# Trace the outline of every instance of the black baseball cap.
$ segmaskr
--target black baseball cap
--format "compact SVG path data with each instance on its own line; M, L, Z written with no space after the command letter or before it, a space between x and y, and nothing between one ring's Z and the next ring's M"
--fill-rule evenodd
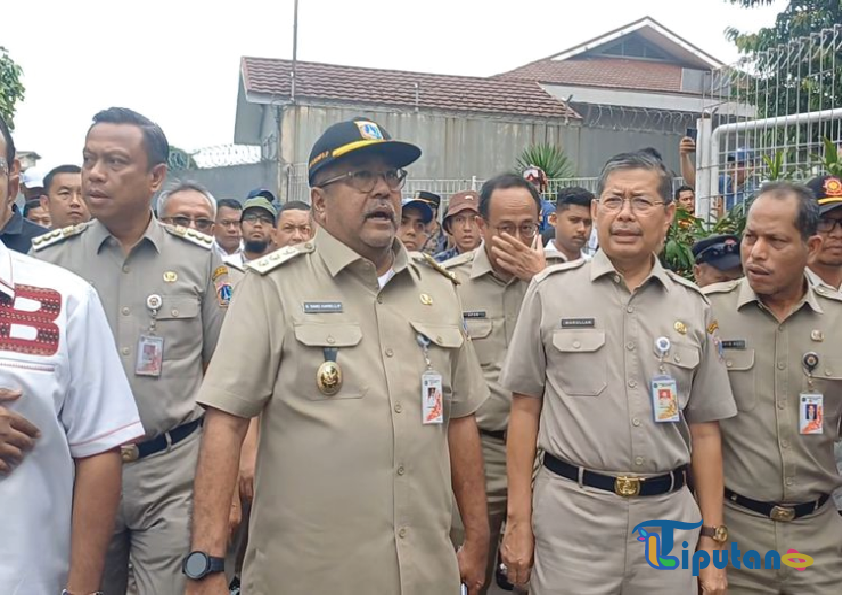
M393 140L390 134L378 124L368 119L359 117L351 120L334 124L328 128L314 144L309 158L309 181L312 186L315 175L322 168L348 155L363 153L385 155L395 167L404 167L416 161L422 153L420 148L408 142Z
M827 175L812 179L807 185L816 197L819 205L820 215L823 215L832 210L842 207L842 179L836 176Z
M714 235L704 239L695 242L692 250L696 264L708 264L721 271L727 271L741 266L740 251L740 244L738 236L729 234L724 234L720 235Z
M432 192L422 190L415 192L414 199L426 202L434 209L439 209L441 202L441 196Z

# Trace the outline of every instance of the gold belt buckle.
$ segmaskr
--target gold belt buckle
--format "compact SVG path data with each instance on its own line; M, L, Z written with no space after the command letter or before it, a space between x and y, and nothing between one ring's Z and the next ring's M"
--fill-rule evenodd
M131 463L139 459L139 450L136 444L129 445L124 445L121 447L122 457L122 461L125 463Z
M775 506L770 513L770 518L777 522L790 522L794 520L795 516L795 512L793 507L789 507Z
M620 496L626 497L637 496L640 492L641 479L636 477L620 476L615 478L614 493Z

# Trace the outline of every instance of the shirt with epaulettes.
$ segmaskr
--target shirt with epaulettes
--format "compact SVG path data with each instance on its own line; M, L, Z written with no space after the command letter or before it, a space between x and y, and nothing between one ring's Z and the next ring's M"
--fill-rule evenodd
M374 266L322 228L310 242L281 249L251 263L238 287L222 332L219 349L200 392L199 402L244 418L260 415L261 427L251 533L245 561L245 591L268 594L282 586L291 593L454 593L458 587L457 561L449 537L452 493L447 433L450 419L472 415L489 394L473 349L464 332L461 307L452 275L422 253L408 253L396 239L393 275L381 286ZM424 423L421 376L427 369L441 375L443 394L442 424ZM323 365L333 361L342 375L335 393L323 391Z
M694 284L663 268L657 258L648 277L631 293L605 253L600 249L591 261L579 260L550 267L535 277L527 290L499 381L507 390L543 400L539 433L539 448L575 465L607 473L661 474L690 463L689 424L710 422L733 416L736 412L725 370L707 328L713 323L709 303ZM680 417L678 422L655 422L651 381L661 374L675 380ZM667 344L665 354L658 346Z
M502 388L499 383L499 376L529 282L510 276L503 276L495 272L485 249L482 243L478 248L445 261L442 266L456 275L460 282L457 288L464 310L463 315L478 358L491 394L477 412L477 422L480 429L491 431L499 431L507 429L512 397L510 392ZM545 252L548 266L566 261L561 253L550 250Z
M120 244L102 223L96 220L51 232L33 240L32 256L61 266L79 275L95 287L103 305L148 437L155 436L201 416L201 409L195 404L195 395L202 381L204 365L209 361L214 351L231 292L227 266L212 248L212 238L194 230L169 226L152 217L143 236L126 256ZM142 335L163 337L163 359L160 377L137 375L139 341Z
M808 502L830 493L842 483L834 459L833 442L838 438L842 403L842 294L806 282L804 296L782 323L763 306L746 278L738 280L713 284L702 289L711 302L718 325L717 333L739 413L735 418L721 422L725 486L737 493L755 500L781 502ZM802 435L800 427L801 393L822 395L824 409L823 434ZM812 351L819 358L815 369L809 375L803 358Z

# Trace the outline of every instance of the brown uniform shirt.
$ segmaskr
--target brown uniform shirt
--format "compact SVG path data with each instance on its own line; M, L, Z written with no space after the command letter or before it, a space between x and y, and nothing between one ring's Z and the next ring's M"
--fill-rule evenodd
M221 338L219 355L211 364L198 401L241 417L261 416L254 499L244 573L244 592L260 593L456 593L460 584L455 552L449 540L452 494L447 433L449 419L473 414L488 394L471 342L465 339L461 308L452 280L395 241L394 276L380 289L374 265L320 228L313 241L281 249L251 264L237 289ZM421 377L427 366L418 334L428 337L430 366L442 376L444 424L422 424ZM343 378L340 391L331 397L318 389L319 370L333 350Z
M725 370L707 328L713 323L709 304L695 285L664 269L657 260L649 278L631 295L605 253L599 251L591 261L580 260L551 267L535 278L528 289L501 376L501 384L512 392L543 398L538 447L562 459L593 470L615 473L660 474L690 462L689 432L686 424L714 421L735 416L736 410ZM662 336L670 340L670 349L663 363L664 373L676 379L681 420L676 423L655 423L651 395L651 382L662 366L654 343Z
M221 284L228 284L228 269L211 246L212 239L204 234L163 224L153 217L142 239L126 258L119 244L102 224L96 220L49 233L33 244L32 256L61 266L79 275L95 287L102 302L147 435L153 437L199 416L201 412L194 399L203 378L203 367L213 354L227 307L224 294L220 297ZM150 333L163 337L163 362L161 377L140 376L136 374L139 337ZM161 305L155 318L154 331L149 330L153 319L147 302L153 294L161 297Z
M747 280L743 279L706 286L704 291L711 302L731 383L739 412L738 416L722 423L724 477L726 486L737 493L757 500L794 503L814 500L842 485L834 460L833 443L838 437L842 405L842 295L809 283L803 300L781 325L761 304ZM824 396L823 434L801 435L799 425L800 393L818 393ZM818 354L818 365L812 374L812 388L803 365L804 354L810 352Z
M490 397L477 412L477 423L482 430L497 431L506 429L512 398L511 393L503 388L499 382L500 371L512 338L524 295L529 283L515 278L503 279L494 272L483 244L476 249L453 258L441 265L456 274L460 282L457 288L464 310L463 314L488 386L490 390ZM545 254L549 266L566 261L563 254L548 249Z

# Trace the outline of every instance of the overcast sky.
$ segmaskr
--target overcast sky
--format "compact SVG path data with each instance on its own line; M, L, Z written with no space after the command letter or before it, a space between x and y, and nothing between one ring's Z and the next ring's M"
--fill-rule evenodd
M112 105L131 107L160 123L172 144L188 149L232 143L240 56L292 58L293 0L238 0L214 3L188 0L55 0L3 1L4 28L2 42L25 71L26 100L17 109L15 141L20 150L37 151L43 158L38 167L50 168L61 163L79 163L84 135L94 112ZM298 59L318 62L477 76L492 75L560 51L647 15L722 61L732 63L738 55L722 33L728 25L751 31L770 24L786 2L778 0L770 7L749 10L732 6L722 0L498 0L493 10L488 1L449 0L299 0Z

